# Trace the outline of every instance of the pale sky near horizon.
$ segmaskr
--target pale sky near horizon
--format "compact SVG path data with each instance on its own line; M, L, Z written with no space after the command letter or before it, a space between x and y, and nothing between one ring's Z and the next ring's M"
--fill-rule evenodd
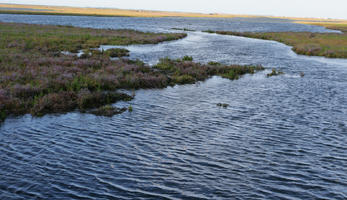
M347 19L347 0L284 0L101 0L97 1L85 0L13 0L0 0L0 3L32 4L41 5L77 6L78 7L103 7L110 8L133 9L155 10L170 11L196 12L213 13L247 14L260 15L286 16L291 17L306 17L329 18Z

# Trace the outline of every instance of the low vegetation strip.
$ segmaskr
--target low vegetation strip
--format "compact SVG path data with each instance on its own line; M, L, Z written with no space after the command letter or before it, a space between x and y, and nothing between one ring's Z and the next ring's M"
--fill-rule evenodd
M211 33L215 33L225 35L230 35L261 39L268 40L272 40L280 42L288 45L293 46L292 50L298 54L312 56L322 56L330 58L347 58L347 30L346 26L340 25L333 26L331 25L327 27L342 31L342 33L321 33L299 32L243 32L221 31L205 31Z
M202 81L214 75L218 75L231 79L236 79L245 74L264 69L260 66L225 66L218 63L202 64L194 63L191 57L187 56L181 59L173 60L167 58L161 59L157 65L151 67L138 60L118 59L111 59L112 52L104 52L94 53L79 57L73 54L63 54L62 51L75 51L83 49L95 48L102 44L111 44L115 45L130 44L156 43L163 41L182 38L186 34L164 34L146 33L129 30L100 30L69 27L0 23L0 122L10 115L20 115L29 113L35 116L41 116L50 113L62 113L77 110L94 114L107 116L123 112L125 110L104 106L120 101L130 101L133 97L116 91L120 89L161 88L177 84L195 83L197 81ZM119 50L115 53L120 56L127 55L126 50Z
M34 25L15 23L0 23L0 34L1 38L0 45L1 49L20 50L33 52L36 50L41 53L50 52L66 51L75 52L82 49L96 48L103 44L116 45L143 44L156 44L161 42L175 40L183 38L187 36L185 33L151 33L132 30L112 30L110 29L106 30L86 28L81 28L66 26L40 25Z

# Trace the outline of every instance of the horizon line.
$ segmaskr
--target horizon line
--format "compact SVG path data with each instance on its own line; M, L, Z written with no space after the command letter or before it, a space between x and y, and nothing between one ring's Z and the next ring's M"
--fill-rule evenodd
M304 17L290 16L286 16L255 14L235 14L231 13L213 12L208 13L204 12L192 11L175 11L161 10L137 9L125 8L107 7L79 6L61 5L41 4L37 4L7 3L0 3L0 5L7 5L28 6L40 6L44 7L45 6L50 7L73 8L100 9L116 10L131 11L135 11L152 12L156 12L160 13L161 12L165 12L175 14L173 13L188 14L209 15L214 16L218 15L223 16L227 16L224 18L237 17L259 17L284 19L299 20L303 19L310 20L308 19L315 20L313 19L320 20L325 20L342 21L346 21L347 19L340 18L322 17ZM207 18L209 16L196 16L203 18L203 17ZM185 17L183 16L175 16L178 17ZM50 12L46 12L44 13L48 13ZM36 11L39 12L41 11Z

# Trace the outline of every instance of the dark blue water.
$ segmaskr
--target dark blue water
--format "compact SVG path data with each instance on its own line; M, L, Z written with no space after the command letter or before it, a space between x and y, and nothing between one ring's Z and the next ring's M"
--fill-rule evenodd
M197 84L171 87L158 90L139 90L132 102L115 104L119 106L133 105L134 111L109 118L75 112L61 115L50 115L40 118L33 118L29 115L7 119L0 128L0 199L291 199L347 199L347 59L329 59L295 55L288 46L276 42L195 32L189 32L188 37L182 40L153 45L128 46L132 58L138 58L152 64L162 57L168 56L174 58L190 54L198 62L218 61L223 63L250 64L261 64L268 68L278 68L286 73L282 76L268 78L264 77L270 70L247 76L235 81L215 77ZM119 28L138 23L137 29L159 31L178 24L168 21L179 21L182 27L197 20L195 26L202 30L208 26L204 20L177 18L152 19L80 17L80 24L77 17L57 16L20 16L0 15L0 21L12 21L59 24L63 23L82 26ZM214 19L212 29L220 23L222 27L237 31L238 26L251 31L260 30L299 30L298 26L308 31L325 30L314 26L300 25L266 19L234 19L226 22ZM228 109L220 109L215 105L220 102L231 104ZM300 71L306 73L302 79L299 75Z

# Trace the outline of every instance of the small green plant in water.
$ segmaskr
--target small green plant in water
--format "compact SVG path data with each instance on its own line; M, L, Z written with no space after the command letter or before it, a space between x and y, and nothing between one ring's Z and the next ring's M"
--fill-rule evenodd
M218 103L217 106L220 107L226 108L229 107L229 104L223 103Z
M126 111L126 108L120 108L114 107L110 105L106 105L104 106L103 106L97 109L90 111L89 113L99 116L103 116L110 117L115 116L113 115L124 113L122 112Z
M131 112L133 111L133 107L131 105L128 107L128 111Z
M277 70L273 68L271 73L268 73L266 76L268 77L280 75L284 74L285 73L279 70L277 72Z
M6 111L0 111L0 122L4 121L5 120L7 116L5 112Z

